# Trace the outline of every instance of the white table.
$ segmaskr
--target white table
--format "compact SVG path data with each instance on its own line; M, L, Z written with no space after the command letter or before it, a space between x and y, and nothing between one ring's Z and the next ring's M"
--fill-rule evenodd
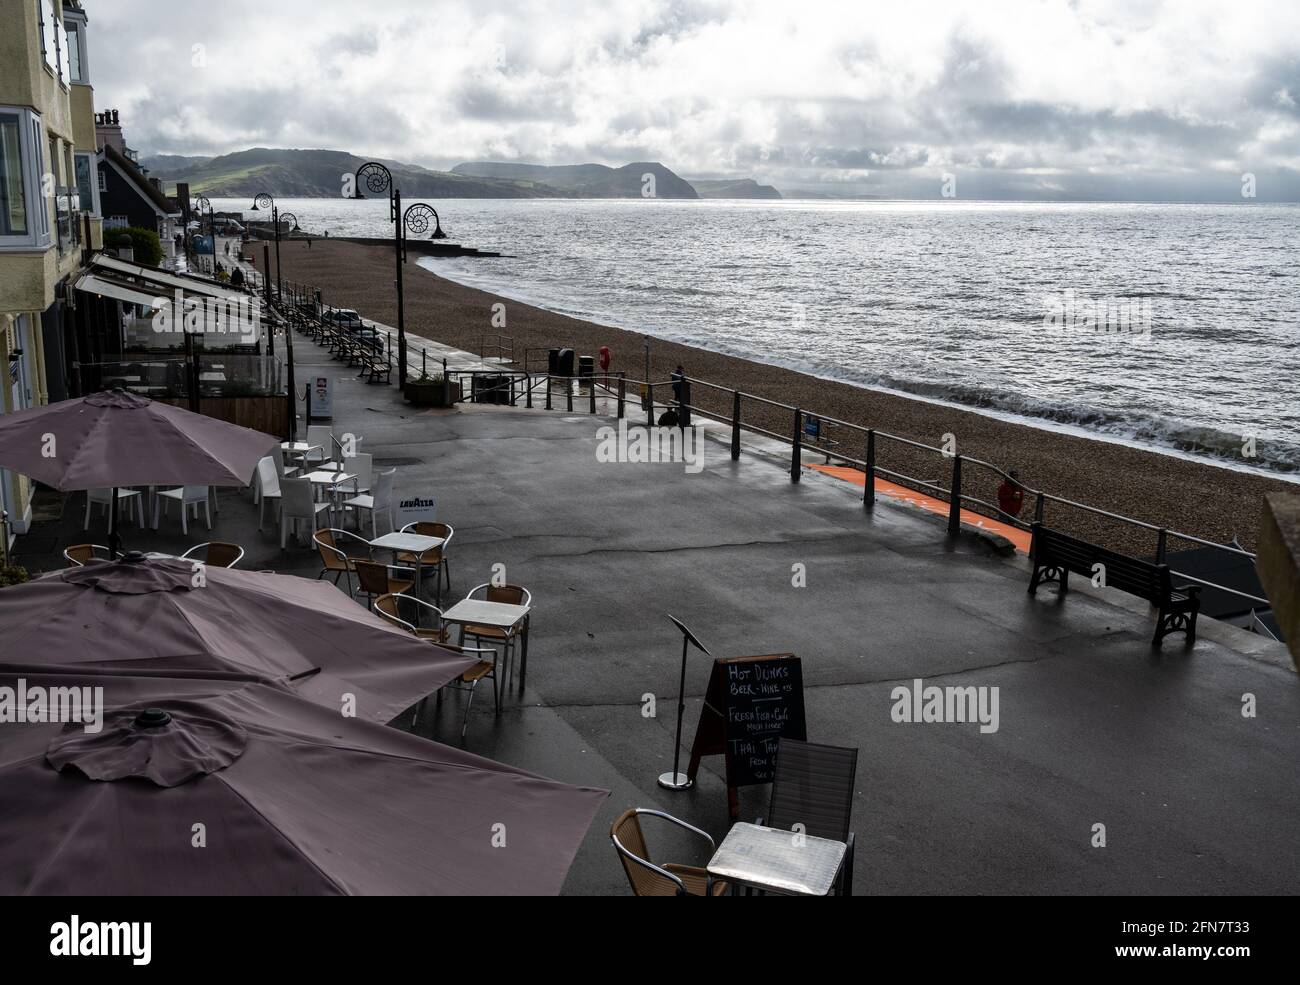
M731 828L708 864L707 870L713 878L726 880L734 886L747 886L770 892L788 895L825 896L831 891L848 849L845 843L739 821Z
M373 548L392 550L395 562L398 553L403 551L415 554L418 558L428 551L441 546L445 538L394 531L369 541L369 545ZM423 565L417 562L415 566L417 595L421 591Z
M497 628L508 632L522 624L520 670L520 685L522 689L525 681L529 631L529 606L495 602L479 599L465 599L452 606L443 613L443 623L461 626L472 624Z
M317 470L302 476L313 484L313 488L325 490L330 497L332 512L338 510L337 495L339 486L357 478L356 474Z

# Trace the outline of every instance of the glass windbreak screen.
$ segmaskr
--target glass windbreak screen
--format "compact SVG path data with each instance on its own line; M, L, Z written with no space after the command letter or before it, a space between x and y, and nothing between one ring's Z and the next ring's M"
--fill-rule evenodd
M0 236L15 235L27 235L28 229L24 195L21 143L21 120L18 115L0 113Z
M70 22L65 24L65 42L64 47L66 66L72 82L84 82L81 63L79 36L79 25Z

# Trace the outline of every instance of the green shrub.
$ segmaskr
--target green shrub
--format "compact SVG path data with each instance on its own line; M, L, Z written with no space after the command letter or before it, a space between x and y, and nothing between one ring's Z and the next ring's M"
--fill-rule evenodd
M24 567L17 565L0 565L0 588L24 583L30 580L28 572Z
M163 258L163 250L159 236L155 231L139 227L128 227L104 232L104 246L111 248L127 247L134 249L134 260L139 263L152 266L158 266Z

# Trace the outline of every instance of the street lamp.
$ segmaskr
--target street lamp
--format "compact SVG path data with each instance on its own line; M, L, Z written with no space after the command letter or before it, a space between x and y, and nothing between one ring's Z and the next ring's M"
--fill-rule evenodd
M194 208L199 213L200 229L200 233L202 233L203 227L203 217L205 210L209 218L209 227L211 230L212 222L212 207L210 202L203 194L198 194L193 197Z
M211 225L212 206L209 200L201 194L197 194L192 197L191 208L198 214L199 226L199 234L202 235L203 229L203 219L205 208L209 216L209 224ZM189 236L188 223L185 232L185 237L187 244L191 241ZM213 255L215 264L215 245Z
M401 231L401 254L402 262L406 263L406 241L408 232L419 236L424 234L429 228L432 219L433 231L429 234L430 239L446 239L446 233L441 230L439 216L435 209L425 203L416 202L410 205L404 210Z
M364 199L361 189L363 185L370 194L377 195L388 192L390 208L390 221L394 226L395 266L396 276L399 388L403 388L406 380L406 351L404 327L403 268L404 253L403 228L400 193L395 184L391 171L381 163L371 161L364 164L355 171L353 199Z
M278 302L282 300L280 245L282 221L293 221L291 232L298 231L299 227L296 217L293 213L287 212L282 215L278 212L278 207L275 203L273 196L267 193L259 193L255 198L251 207L252 211L264 210L268 208L271 210L276 252L276 298Z

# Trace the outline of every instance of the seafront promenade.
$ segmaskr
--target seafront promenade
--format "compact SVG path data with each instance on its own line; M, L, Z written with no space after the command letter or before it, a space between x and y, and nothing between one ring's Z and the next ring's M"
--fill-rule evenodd
M1025 484L1151 524L1181 530L1217 543L1238 541L1253 550L1264 494L1298 490L1293 478L1258 473L1006 420L976 412L815 377L783 368L657 338L651 344L651 379L665 381L680 362L690 377L713 381L806 410L939 446L951 434L958 452L1018 471ZM410 262L405 274L406 330L475 353L487 336L510 335L518 358L529 348L542 352L549 346L573 346L580 353L595 353L604 344L614 349L613 371L624 370L631 379L644 377L644 335L574 318L464 286L434 275ZM324 287L324 302L357 309L369 319L395 326L391 246L316 240L310 251L301 240L282 243L285 278ZM1070 531L1139 557L1155 553L1155 537L1090 516L1048 514L1048 522L1068 523ZM893 445L881 465L915 477L942 479L934 459ZM697 387L692 396L725 415L730 412L729 394L713 395ZM790 422L783 410L757 422L785 434ZM987 478L979 494L991 499L997 481ZM1171 552L1195 545L1171 541ZM1266 441L1258 449L1261 458L1269 455Z
M434 496L440 519L456 527L449 598L459 598L503 564L509 580L532 590L534 610L526 688L511 680L498 719L481 693L470 716L466 749L552 778L611 790L570 872L565 892L625 894L628 886L607 837L611 820L631 806L662 808L720 836L728 825L721 759L705 759L695 790L670 794L654 782L671 764L680 639L666 616L682 618L717 657L791 651L802 657L809 739L860 749L853 817L856 893L1081 893L1148 894L1288 893L1300 882L1292 815L1300 796L1300 691L1284 650L1205 620L1190 651L1177 636L1153 652L1148 614L1084 589L1059 601L1049 589L1030 599L1024 561L997 556L978 536L949 537L935 518L886 502L866 514L854 487L811 470L793 485L786 462L750 444L735 463L722 442L706 441L704 468L693 475L674 463L637 465L599 461L597 430L615 422L602 415L467 405L448 410L419 410L404 403L395 387L368 384L301 335L294 337L299 377L332 376L334 432L360 435L378 467L396 466L398 496ZM224 491L210 537L244 545L242 567L316 576L320 557L301 545L282 550L271 524L260 534L248 492ZM927 686L998 688L996 731L971 723L896 722L896 691L919 679ZM102 520L83 534L81 495L42 502L47 515L16 545L21 561L36 570L63 567L60 551L70 543L103 540ZM158 533L124 525L125 546L176 552L209 537L201 522L184 538L174 518ZM457 745L464 695L450 694L422 714L417 732ZM710 661L692 653L687 674L686 745L698 720ZM764 814L766 786L741 789L741 818ZM662 854L689 861L690 844L669 841ZM1253 695L1257 716L1243 716L1244 696Z

